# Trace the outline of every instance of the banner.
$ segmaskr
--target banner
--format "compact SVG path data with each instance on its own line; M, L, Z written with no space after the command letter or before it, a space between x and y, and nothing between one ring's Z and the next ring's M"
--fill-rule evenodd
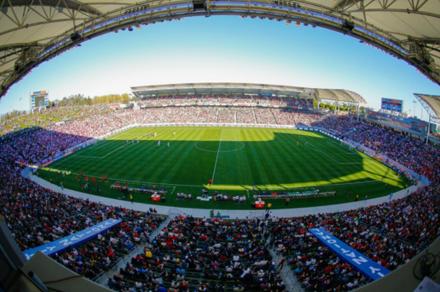
M68 248L85 242L95 237L99 234L103 232L108 230L123 221L120 219L108 219L97 224L93 226L82 230L65 237L49 243L23 251L24 256L28 261L36 252L40 251L47 255L50 255L59 252L63 251Z
M335 253L342 259L348 263L369 278L373 280L379 279L383 277L389 273L389 270L378 264L343 242L329 232L324 228L313 228L308 230L313 235L327 247Z

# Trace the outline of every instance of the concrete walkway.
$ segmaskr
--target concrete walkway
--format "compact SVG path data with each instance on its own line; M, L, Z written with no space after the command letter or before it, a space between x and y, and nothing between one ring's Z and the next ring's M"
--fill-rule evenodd
M131 262L132 258L141 253L143 253L144 248L146 244L139 245L133 250L123 258L114 266L108 271L104 273L98 278L94 281L107 287L108 280L112 278L116 274L118 273L121 268L125 268L127 264ZM155 231L154 231L149 235L149 239L150 243L154 238L155 239L161 230L168 225L171 220L175 217L171 215L166 218Z

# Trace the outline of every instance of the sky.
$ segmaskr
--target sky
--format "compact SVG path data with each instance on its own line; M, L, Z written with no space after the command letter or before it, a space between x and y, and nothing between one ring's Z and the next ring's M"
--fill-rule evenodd
M130 92L130 86L190 82L240 82L263 83L311 87L348 89L361 94L367 101L369 107L379 109L381 97L403 99L405 112L426 119L427 117L419 103L414 101L413 92L440 95L440 87L407 63L346 35L325 29L274 21L227 16L193 17L150 25L129 31L112 32L85 42L80 47L76 47L40 65L12 87L0 101L0 114L13 110L30 110L30 92L44 89L48 91L50 101L79 93L88 96Z

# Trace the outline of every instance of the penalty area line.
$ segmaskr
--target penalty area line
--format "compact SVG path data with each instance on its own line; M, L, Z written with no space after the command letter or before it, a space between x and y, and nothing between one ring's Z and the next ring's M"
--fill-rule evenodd
M102 156L83 155L79 154L78 157L83 158L102 159L103 159L107 157L117 151L127 146L127 144L123 144Z

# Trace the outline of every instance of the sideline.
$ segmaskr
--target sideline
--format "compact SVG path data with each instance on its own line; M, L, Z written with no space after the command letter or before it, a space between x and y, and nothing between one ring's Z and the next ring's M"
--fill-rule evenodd
M155 208L159 214L168 215L168 214L189 215L194 217L205 218L211 217L212 209L186 208L171 206L166 206L143 203L124 201L85 193L60 187L34 175L31 168L27 168L22 171L22 176L29 179L34 182L47 189L73 197L113 206L120 207L146 212L151 208ZM280 209L271 209L269 214L273 217L298 217L310 215L315 215L323 213L331 213L352 210L381 204L387 202L403 198L411 194L421 188L428 184L419 181L418 183L400 191L384 196L376 198L354 202L321 206L302 208ZM221 215L231 219L264 218L267 210L215 210L215 212L219 211Z
M373 183L378 181L370 178L366 180L358 181L347 181L337 182L325 184L318 184L310 186L292 186L292 184L298 184L296 183L286 183L276 184L284 187L281 189L271 188L273 189L266 189L267 185L240 185L245 189L228 189L231 190L250 190L254 188L265 191L294 191L299 188L323 187L330 186L336 186L360 184L368 184ZM108 181L113 181L142 184L173 187L173 192L176 187L201 188L202 186L210 190L214 190L226 192L229 190L225 189L218 189L215 187L226 186L219 184L215 185L207 186L203 184L198 185L188 184L171 183L161 182L155 182L140 180L129 179L113 177L108 177ZM78 176L78 175L85 176L92 178L100 179L103 176L91 175L86 173L70 172L69 170L69 175L73 175Z
M78 157L83 158L100 159L101 159L105 158L109 156L115 152L121 149L126 147L127 145L126 143L109 152L102 156L85 155L83 155L79 154Z

